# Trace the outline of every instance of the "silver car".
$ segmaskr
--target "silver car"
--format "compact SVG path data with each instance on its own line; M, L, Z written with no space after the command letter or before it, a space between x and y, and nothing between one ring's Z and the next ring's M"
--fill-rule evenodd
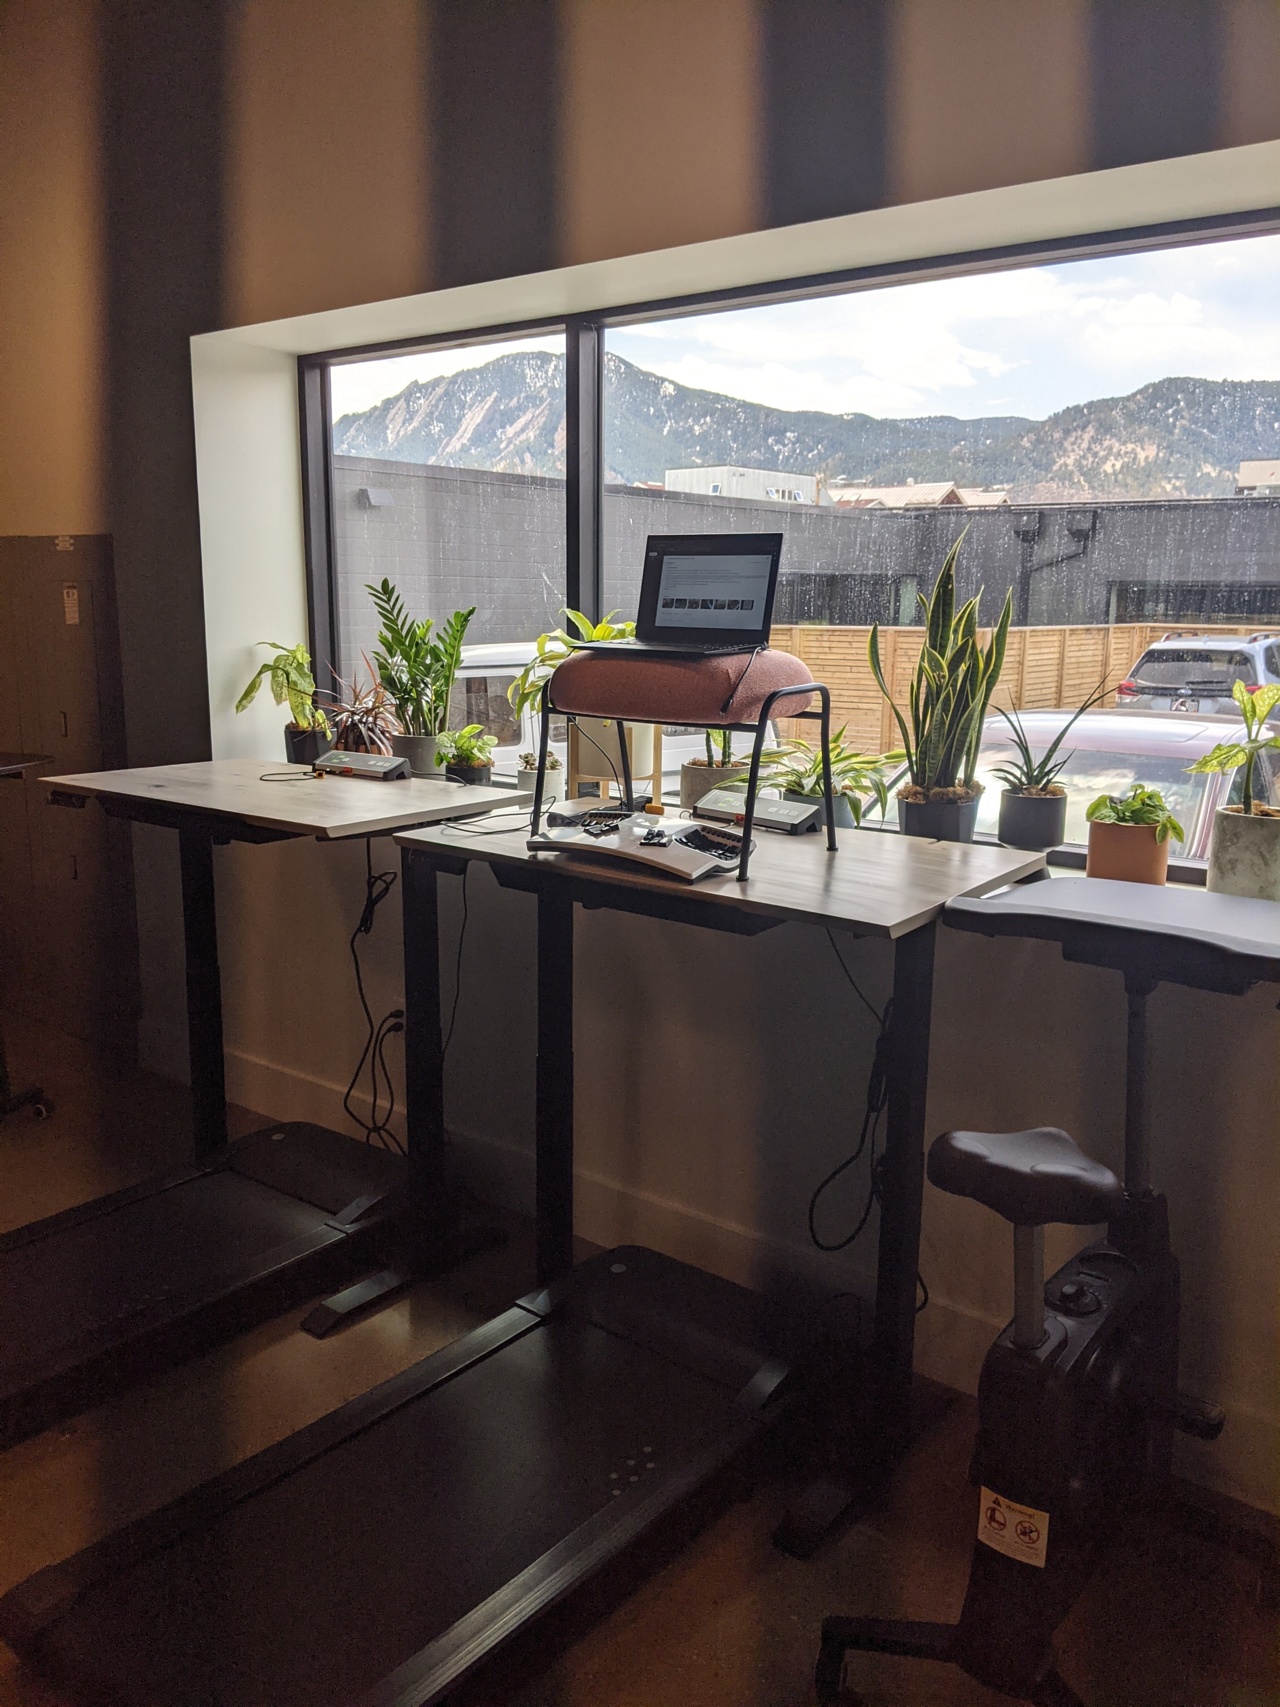
M1116 689L1117 704L1129 707L1179 712L1236 714L1232 691L1237 680L1250 688L1280 682L1280 632L1259 632L1246 637L1172 632L1146 650Z
M1232 715L1203 715L1130 709L1091 711L1081 716L1067 736L1061 751L1069 755L1058 780L1069 792L1065 842L1083 844L1089 839L1085 810L1099 794L1122 794L1134 781L1158 788L1185 831L1185 841L1172 847L1178 857L1206 859L1216 809L1240 799L1241 773L1188 775L1187 767L1219 743L1241 735L1241 716L1232 703ZM984 787L976 826L978 833L996 833L1002 784L993 769L1016 759L1007 723L998 714L985 721L977 774ZM1020 718L1033 752L1043 753L1071 716L1068 710L1022 711ZM1280 806L1280 749L1262 752L1254 775L1258 799Z

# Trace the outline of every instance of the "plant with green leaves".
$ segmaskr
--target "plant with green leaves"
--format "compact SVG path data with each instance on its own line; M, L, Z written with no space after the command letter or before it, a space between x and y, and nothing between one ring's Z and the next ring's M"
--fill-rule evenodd
M707 729L705 733L705 762L708 767L716 768L729 767L734 763L732 749L732 731L728 729Z
M522 752L518 757L519 768L523 770L536 771L539 765L539 755L533 752ZM554 752L548 751L545 768L549 772L563 769L561 760Z
M493 752L497 745L497 738L485 732L482 724L471 724L458 731L442 732L437 739L435 762L438 767L449 765L465 768L487 767L491 765Z
M347 683L337 676L338 692L324 696L332 702L329 707L335 749L384 755L392 753L391 736L402 733L388 689L378 680L369 659L364 659L369 679Z
M871 669L900 729L910 783L900 794L916 799L966 799L975 796L975 776L984 718L1002 668L1012 614L1011 590L985 649L978 639L978 619L981 591L956 610L955 569L964 533L949 550L930 596L916 595L924 617L925 639L913 676L906 715L893 700L880 657L880 624L873 625L868 645Z
M1165 843L1171 836L1179 842L1184 840L1183 828L1170 811L1162 793L1135 781L1123 796L1103 795L1094 800L1085 811L1088 822L1136 826L1154 826L1158 843Z
M540 709L543 686L553 672L582 642L629 638L635 634L634 621L616 622L616 610L596 624L581 612L563 606L561 613L576 632L572 633L562 627L538 637L535 656L508 688L508 699L518 714L530 706Z
M236 702L235 711L240 714L253 703L264 679L269 680L272 695L277 706L288 704L293 725L304 730L318 728L328 737L332 732L325 712L313 703L316 687L311 668L311 657L305 645L287 647L275 642L260 642L259 645L272 648L276 655L260 666Z
M872 798L879 805L882 816L888 807L888 784L905 759L901 751L878 755L862 755L845 743L846 725L831 737L830 755L833 794L847 797L855 825L861 825L863 813ZM822 749L798 738L786 740L763 754L759 782L761 787L769 787L810 798L820 798L823 793Z
M1245 728L1244 739L1220 743L1188 768L1191 773L1211 773L1230 772L1243 767L1241 811L1245 817L1253 816L1256 809L1253 786L1256 761L1261 752L1269 748L1280 748L1280 734L1266 733L1266 719L1280 701L1280 685L1263 686L1251 693L1244 683L1236 681L1233 686L1233 697L1240 709ZM1270 815L1270 809L1264 807L1261 815Z
M385 577L380 585L366 584L381 625L373 656L379 679L393 700L398 719L405 735L437 737L447 724L450 697L461 658L463 639L476 607L454 612L435 631L432 619L411 619L396 587Z
M1069 753L1060 759L1057 755L1066 736L1076 721L1102 698L1105 691L1105 678L1078 708L1042 754L1037 755L1032 748L1016 708L1011 714L1002 707L995 708L1009 726L1017 754L1016 759L1007 764L993 768L993 774L1003 782L1007 792L1029 795L1061 794L1066 792L1057 781L1058 776L1073 755Z

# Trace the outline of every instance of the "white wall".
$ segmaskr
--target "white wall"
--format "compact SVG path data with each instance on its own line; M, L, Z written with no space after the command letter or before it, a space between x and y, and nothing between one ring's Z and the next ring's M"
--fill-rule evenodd
M602 1242L636 1238L745 1281L787 1268L836 1289L865 1287L875 1263L870 1243L841 1258L820 1257L806 1241L808 1192L856 1137L874 1029L844 981L824 933L792 925L746 940L610 914L579 915L577 1001L578 1230ZM1280 204L1280 145L1267 145L875 213L199 338L193 354L214 753L282 757L281 715L266 701L238 720L231 708L265 638L289 643L306 632L294 363L296 353L831 269ZM1229 1409L1222 1442L1183 1454L1196 1475L1272 1509L1277 1487L1276 1309L1280 1027L1271 990L1238 1000L1163 989L1152 1001L1156 1181L1169 1192L1184 1271L1185 1380ZM219 906L230 1095L270 1115L343 1123L338 1100L362 1039L346 946L362 900L363 849L278 843L219 853ZM1104 1160L1119 1160L1125 1003L1115 975L1063 964L1056 948L940 933L928 1127L1060 1123ZM533 904L478 869L469 877L469 925L456 1039L449 1060L448 1109L455 1136L478 1180L515 1202L530 1201L533 1058ZM986 1345L1008 1311L1008 1229L980 1207L928 1191L922 1266L934 1300L920 1321L918 1366L971 1389ZM398 1003L403 985L395 895L365 949L372 1003L379 1013ZM877 1004L886 997L891 968L884 944L846 944L849 965ZM445 878L444 992L451 999L460 882ZM867 1175L860 1169L842 1199L845 1214L860 1202ZM1050 1260L1072 1249L1074 1234L1051 1235ZM375 843L375 864L395 867L390 843Z

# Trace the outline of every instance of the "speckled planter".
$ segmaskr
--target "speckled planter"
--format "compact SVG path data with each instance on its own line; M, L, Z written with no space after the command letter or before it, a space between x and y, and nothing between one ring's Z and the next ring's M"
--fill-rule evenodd
M748 773L747 767L735 764L710 766L688 762L681 765L680 780L680 801L682 810L691 810L706 793L727 783L745 779Z
M1216 813L1210 852L1207 886L1212 891L1280 902L1280 817L1262 816L1246 817L1238 811L1219 809Z

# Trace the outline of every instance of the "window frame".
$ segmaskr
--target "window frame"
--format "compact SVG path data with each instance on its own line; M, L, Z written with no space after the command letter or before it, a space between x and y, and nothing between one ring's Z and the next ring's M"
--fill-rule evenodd
M1280 233L1280 207L1274 206L889 262L645 301L583 313L483 325L438 335L311 352L297 358L306 587L311 650L317 673L330 671L338 658L332 490L332 426L329 369L336 364L557 333L565 336L566 447L565 604L598 621L603 615L604 389L606 336L610 329L646 322L872 290L888 286L1154 250L1198 246L1215 241ZM1201 861L1171 861L1171 866L1186 866L1186 881L1203 881ZM1083 861L1070 852L1052 863L1075 865Z

